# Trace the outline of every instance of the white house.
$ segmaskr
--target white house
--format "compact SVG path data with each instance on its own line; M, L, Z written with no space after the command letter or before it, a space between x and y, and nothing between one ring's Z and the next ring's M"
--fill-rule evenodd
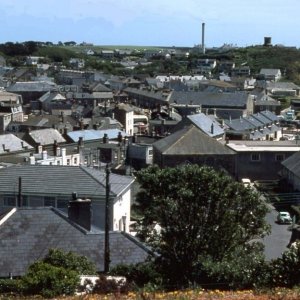
M262 68L260 71L260 75L263 75L265 78L265 80L276 81L280 80L282 75L280 69L272 69Z
M111 173L107 175L106 171L81 166L17 165L0 169L0 214L10 208L18 206L33 207L40 207L51 206L57 208L62 211L67 212L69 203L75 192L78 198L85 199L91 199L92 211L92 225L104 230L105 226L105 215L106 189L107 177L110 188L108 196L110 213L109 218L110 230L119 230L129 232L130 213L131 203L131 186L135 179L130 176L124 176Z

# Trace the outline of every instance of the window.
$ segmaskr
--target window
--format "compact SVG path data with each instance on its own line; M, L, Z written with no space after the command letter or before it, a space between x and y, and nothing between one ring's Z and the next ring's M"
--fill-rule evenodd
M12 207L16 206L16 197L12 195L4 195L3 198L3 204L4 206L8 206Z
M74 165L77 165L77 158L75 156L74 161Z
M57 201L57 208L64 209L66 209L68 207L69 199L61 198L60 197Z
M44 206L50 206L55 207L55 197L45 196L44 199Z
M67 159L67 165L70 165L70 159Z
M153 155L153 150L151 149L148 150L148 155L151 156Z
M251 156L251 161L260 161L260 154L256 153L252 153Z
M284 154L275 154L275 161L280 162L284 160Z

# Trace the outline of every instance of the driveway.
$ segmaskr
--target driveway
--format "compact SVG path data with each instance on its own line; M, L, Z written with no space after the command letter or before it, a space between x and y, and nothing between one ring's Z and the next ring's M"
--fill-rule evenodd
M267 236L262 239L262 241L265 246L265 252L266 260L269 261L276 258L281 257L283 252L288 249L287 246L289 243L291 235L291 231L287 229L289 229L291 225L285 225L276 223L276 218L278 213L274 207L270 206L270 212L266 215L266 219L267 223L271 225L271 233Z

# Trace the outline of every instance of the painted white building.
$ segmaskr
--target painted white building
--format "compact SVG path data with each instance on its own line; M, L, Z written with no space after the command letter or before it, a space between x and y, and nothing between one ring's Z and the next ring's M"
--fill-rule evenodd
M57 151L57 155L55 156L49 156L47 150L42 150L41 148L43 147L40 147L39 153L33 154L33 155L29 157L29 164L32 165L51 165L72 166L79 166L80 164L80 155L79 153L67 154L66 152L66 148L62 148L58 147L56 151Z

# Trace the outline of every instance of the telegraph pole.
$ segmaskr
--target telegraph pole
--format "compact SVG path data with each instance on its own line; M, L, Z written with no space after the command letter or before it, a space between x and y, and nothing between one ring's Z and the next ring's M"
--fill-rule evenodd
M18 194L17 207L21 207L22 205L22 179L21 177L17 178L19 179L18 182Z
M106 168L106 186L105 184L106 190L105 210L105 240L104 259L104 272L107 273L109 272L110 256L109 238L110 222L110 205L109 201L110 191L110 180L109 182L110 171L107 163Z

